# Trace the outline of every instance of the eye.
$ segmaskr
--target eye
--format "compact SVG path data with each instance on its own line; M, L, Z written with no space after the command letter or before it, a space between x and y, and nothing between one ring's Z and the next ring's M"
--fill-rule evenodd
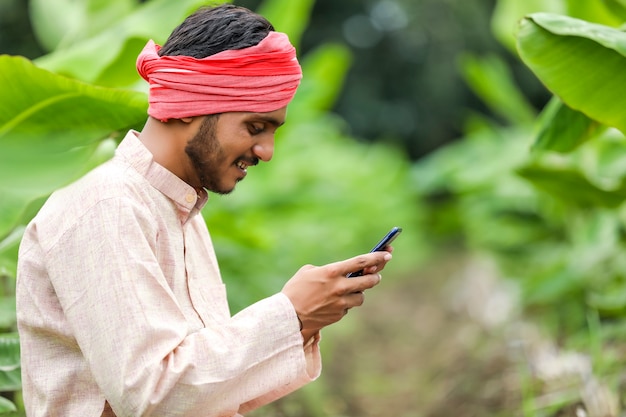
M265 129L265 125L262 123L249 123L248 126L248 130L251 135L257 135L262 133Z

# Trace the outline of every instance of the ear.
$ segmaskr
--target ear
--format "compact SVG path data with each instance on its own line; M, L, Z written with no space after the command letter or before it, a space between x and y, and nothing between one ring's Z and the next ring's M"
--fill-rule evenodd
M195 118L191 117L185 117L180 119L183 123L190 124L193 120Z

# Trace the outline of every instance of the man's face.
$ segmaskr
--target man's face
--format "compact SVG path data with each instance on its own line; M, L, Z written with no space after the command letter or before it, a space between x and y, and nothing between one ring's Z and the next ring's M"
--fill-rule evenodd
M209 191L221 194L227 194L233 191L237 182L241 181L247 174L247 168L256 165L260 160L267 162L272 158L274 147L274 136L276 129L284 123L286 114L286 107L267 113L232 112L206 116L195 134L186 146L185 151L189 158L195 171L194 186L201 186Z

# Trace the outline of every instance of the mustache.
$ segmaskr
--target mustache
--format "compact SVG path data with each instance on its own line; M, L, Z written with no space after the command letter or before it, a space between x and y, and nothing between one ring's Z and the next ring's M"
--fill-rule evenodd
M237 159L237 162L242 161L247 165L250 166L254 166L258 165L259 161L259 158L253 157L241 157Z

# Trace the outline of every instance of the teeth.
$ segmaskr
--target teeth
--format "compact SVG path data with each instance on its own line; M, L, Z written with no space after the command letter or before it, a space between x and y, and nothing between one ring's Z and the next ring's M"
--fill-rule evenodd
M247 169L247 165L243 161L239 161L237 164L238 168L239 168L244 171L248 170Z

